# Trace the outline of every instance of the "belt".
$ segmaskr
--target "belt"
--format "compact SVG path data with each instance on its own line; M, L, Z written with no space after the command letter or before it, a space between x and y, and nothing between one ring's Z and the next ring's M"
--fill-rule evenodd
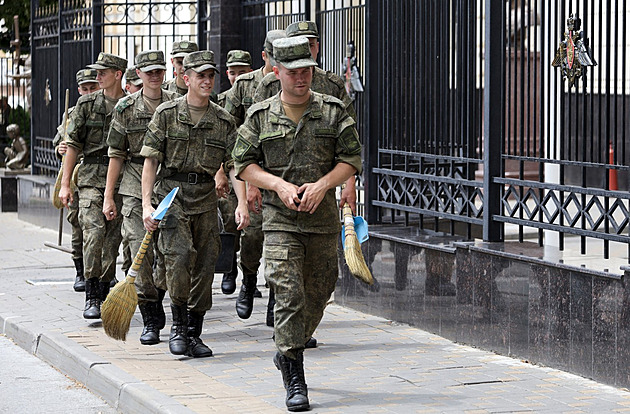
M132 157L128 159L128 163L129 162L137 164L144 164L145 157Z
M187 183L193 185L201 183L207 183L213 181L214 179L210 174L204 173L196 173L193 172L189 173L177 173L164 178Z
M99 156L88 156L84 157L82 163L85 164L97 164L108 165L109 163L109 157L106 155L103 155Z

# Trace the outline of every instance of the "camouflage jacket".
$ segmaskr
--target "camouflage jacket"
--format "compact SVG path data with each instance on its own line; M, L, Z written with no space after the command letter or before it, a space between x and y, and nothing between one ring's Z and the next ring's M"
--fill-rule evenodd
M55 148L62 142L64 133L64 128L66 121L66 117L64 113L61 124L57 128L57 132L52 141L53 148ZM68 119L71 114L75 107L70 107L68 110ZM55 154L59 160L63 157L55 151ZM82 153L79 153L77 159L82 159Z
M246 112L253 103L254 95L257 87L264 77L263 72L263 68L241 75L237 78L231 89L227 91L226 98L225 109L235 118L237 125L241 125L244 121Z
M174 92L180 94L180 95L184 95L188 92L188 88L180 88L176 83L176 78L172 78L174 79L167 81L163 83L161 87L165 90L170 92Z
M80 97L70 117L67 132L67 144L83 153L84 157L106 157L108 148L106 141L107 134L109 130L112 114L106 112L105 98L102 90L94 92ZM78 170L77 187L88 187L105 188L108 165L104 163L94 164L83 163Z
M347 113L342 102L331 96L313 92L311 100L298 125L285 115L279 94L260 103L254 104L247 113L246 122L238 129L238 137L233 152L237 175L250 164L257 163L266 171L300 187L304 183L314 182L329 172L340 162L351 164L360 174L361 170L361 146L355 126L355 122ZM335 189L331 189L325 196L315 213L298 212L288 209L274 191L265 191L263 198L263 231L286 231L306 233L334 233L341 230L335 193Z
M142 96L142 90L120 99L113 112L111 124L107 139L109 157L123 158L127 161L123 170L119 193L123 195L136 197L141 199L141 178L143 166L143 159L140 155L145 133L153 114L146 105ZM162 90L161 95L162 102L170 101L180 96L174 92Z
M351 99L347 93L344 82L339 75L331 72L325 71L316 66L312 79L311 90L318 93L330 95L337 98L342 101L349 115L356 121L356 113ZM280 91L280 82L276 77L274 73L269 73L260 82L254 94L253 102L261 102L276 94Z
M233 162L230 155L235 141L236 133L233 118L221 107L211 102L206 112L197 125L193 124L185 96L162 104L157 108L149 124L140 156L158 159L161 168L155 192L160 199L176 186L180 187L176 200L187 214L199 214L216 209L216 196L213 179L195 184L169 179L173 174L182 173L204 174L213 177L223 162L226 171L233 167Z

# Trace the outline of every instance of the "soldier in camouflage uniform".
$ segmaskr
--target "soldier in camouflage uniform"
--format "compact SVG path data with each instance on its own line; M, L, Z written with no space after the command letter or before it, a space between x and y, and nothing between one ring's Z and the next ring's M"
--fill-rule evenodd
M79 200L78 191L74 192L74 200L68 207L67 221L71 224L72 230L71 242L72 250L72 257L76 271L75 281L72 288L79 293L85 291L85 285L83 259L83 236L78 217L79 208L78 207ZM99 85L96 79L96 71L92 69L81 69L76 74L76 79L78 86L78 92L80 96L86 95L99 90ZM66 121L65 113L61 125L58 126L57 133L53 139L53 145L59 158L65 155L68 147L63 137ZM75 107L68 108L68 114L70 115Z
M122 77L127 65L127 60L107 53L100 53L96 63L87 67L97 70L97 79L101 87L99 91L80 97L70 118L68 128L68 147L59 197L66 206L73 201L73 195L70 190L70 181L76 162L78 153L82 151L85 156L78 170L77 185L79 189L79 220L84 236L83 252L86 284L86 303L83 317L87 319L100 319L100 305L109 292L110 281L115 278L116 260L121 239L121 217L111 221L105 220L102 211L108 161L106 139L114 106L125 93L121 85ZM119 209L123 203L119 194L115 194L115 201Z
M145 229L152 231L158 229L158 222L150 218L154 209L151 202L153 193L160 200L175 187L181 187L166 215L159 223L160 235L157 243L159 251L164 255L166 268L166 279L171 302L173 321L169 343L169 351L176 355L188 355L194 357L212 356L212 351L200 339L204 315L212 307L212 287L215 263L220 249L220 240L218 231L217 198L214 186L214 174L223 165L228 170L239 202L235 214L239 230L247 226L249 222L244 184L235 178L230 152L234 144L236 132L232 117L222 108L209 100L217 70L212 51L197 51L186 56L183 63L185 71L183 78L190 89L185 96L160 105L156 110L148 127L140 155L146 157L142 177L142 200ZM159 180L154 188L158 166L160 170Z
M137 75L140 79L143 87L140 91L121 99L115 108L107 141L109 147L108 154L110 158L103 208L103 213L108 220L114 220L119 216L114 199L117 177L123 172L119 192L123 197L122 216L122 228L123 244L126 240L132 253L138 252L145 234L143 221L141 181L144 159L140 154L146 130L153 114L159 104L175 99L179 94L161 89L166 67L163 51L150 50L139 53L135 58ZM157 239L158 235L154 234L135 281L138 298L138 305L142 315L144 326L140 339L141 344L151 345L159 343L159 331L165 327L165 316L162 303L166 290L166 279L154 280L153 271L154 258L152 241ZM163 272L155 272L159 277Z
M308 40L302 36L274 41L274 57L277 62L274 71L282 85L281 92L269 99L253 105L244 124L239 129L233 155L238 177L266 190L263 201L263 217L265 276L276 296L274 335L278 351L273 361L281 371L287 392L286 403L289 411L301 411L309 408L303 365L303 352L306 340L311 337L321 319L328 300L334 289L338 274L337 241L341 229L335 195L335 188L361 169L361 149L354 121L347 113L344 103L336 98L311 91L312 69L316 64L310 55Z
M175 73L175 78L162 84L162 88L172 92L176 92L182 95L186 95L188 88L183 78L184 73L183 60L189 53L198 51L198 45L194 42L186 40L181 40L183 41L174 42L172 46L171 60Z
M247 190L248 206L250 213L250 225L243 231L240 239L241 245L241 252L240 263L243 274L243 282L236 303L236 310L239 317L245 319L249 318L253 310L253 299L257 296L256 292L257 274L262 254L263 237L262 230L262 196L260 190L256 187L247 182ZM236 80L232 88L227 92L225 108L235 117L238 127L242 124L245 118L245 114L253 102L254 93L259 82L268 74L273 74L273 41L287 36L283 30L272 30L267 33L263 47L262 55L265 65L257 70L240 76ZM266 326L273 326L273 307L275 302L272 289L270 289L267 310ZM235 287L235 281L231 281Z
M143 85L143 81L139 77L136 72L136 67L131 67L126 70L125 75L125 90L130 94L134 93L142 89Z

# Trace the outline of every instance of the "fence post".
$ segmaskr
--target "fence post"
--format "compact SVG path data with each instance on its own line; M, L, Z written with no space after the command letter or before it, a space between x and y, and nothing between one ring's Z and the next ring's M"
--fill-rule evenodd
M199 50L207 50L207 39L208 35L207 30L207 22L208 18L207 14L208 0L197 0L197 41Z
M494 183L494 178L502 176L502 145L504 138L504 105L503 76L505 61L504 31L505 17L505 1L485 1L485 60L484 111L484 146L483 150L484 168L484 202L483 235L484 241L502 241L503 227L501 222L496 221L492 218L501 213L501 185Z
M92 10L92 62L96 61L100 52L102 48L102 30L103 24L102 17L103 17L102 13L103 1L101 0L94 0Z
M371 59L371 51L375 51L375 56L381 50L379 44L380 39L379 28L379 7L382 3L378 0L366 0L365 24L367 29L365 51L366 55L365 82L366 93L364 97L367 101L368 111L368 119L362 121L367 122L366 136L362 137L365 157L363 175L364 179L365 205L365 218L370 225L378 222L377 209L371 202L377 198L378 188L376 176L371 173L373 167L377 165L378 155L378 140L380 129L380 108L376 107L380 90L379 75L381 71L382 61L377 58Z

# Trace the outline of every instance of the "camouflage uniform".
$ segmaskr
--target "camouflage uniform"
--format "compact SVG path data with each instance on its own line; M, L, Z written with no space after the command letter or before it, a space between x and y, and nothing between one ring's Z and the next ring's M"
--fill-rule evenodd
M122 230L123 239L129 242L130 251L134 253L138 251L146 232L142 218L141 179L144 159L140 154L146 130L153 114L146 105L141 90L120 100L115 108L107 141L109 148L108 154L110 158L122 158L126 160L123 171L119 191L123 198L123 206L120 212L123 217ZM153 251L153 243L151 243L135 281L140 306L148 302L155 302L159 301L157 289L166 290L166 280L154 280L153 273L154 256ZM154 52L157 61L163 62L164 58L161 51L145 51L136 56L136 62L141 69L151 63L149 56ZM162 102L168 102L180 96L175 93L164 90L160 93ZM154 233L153 240L157 239L158 235Z
M214 267L220 248L217 215L217 203L213 177L223 162L227 171L232 165L230 153L236 135L232 117L216 104L210 103L208 110L197 125L193 125L185 96L160 105L149 124L140 156L158 159L161 169L154 192L158 199L164 198L173 187L180 186L180 190L163 220L159 223L160 235L157 246L165 256L167 286L172 302L177 306L188 305L190 312L203 313L212 307L212 285L214 274Z
M185 40L173 42L171 56L173 58L183 58L187 55L192 52L198 51L198 45L194 42ZM185 95L188 91L187 87L179 87L176 83L176 78L165 82L162 86L162 88L170 92L175 92L181 95Z
M115 265L119 247L122 239L120 231L122 221L120 217L110 221L106 221L102 213L103 196L106 180L108 159L107 154L106 136L109 129L112 114L106 112L104 92L100 90L91 94L80 97L70 118L68 129L68 145L83 153L84 158L78 169L77 182L80 197L79 204L79 221L83 230L84 243L83 252L86 280L97 278L102 282L108 282L115 278ZM122 198L117 194L115 198L117 208L122 208ZM112 55L101 54L100 58L106 59ZM126 67L126 60L114 57L123 61Z

